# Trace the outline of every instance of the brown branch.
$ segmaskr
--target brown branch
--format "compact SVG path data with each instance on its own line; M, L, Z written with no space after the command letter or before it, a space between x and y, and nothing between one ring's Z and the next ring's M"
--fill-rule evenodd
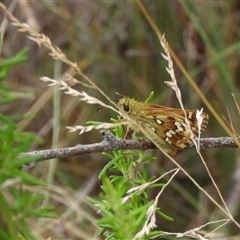
M77 156L85 154L89 154L99 152L119 150L129 150L152 149L156 149L155 145L149 140L124 140L117 138L111 133L105 130L101 130L100 133L102 135L103 139L100 143L88 144L83 145L79 144L73 147L53 149L51 149L22 153L19 157L26 156L30 156L34 157L36 162L56 158L63 158L73 156ZM231 137L220 137L216 138L206 138L200 139L200 149L207 148L225 148L227 147L236 148L237 146ZM193 144L186 148L196 148Z

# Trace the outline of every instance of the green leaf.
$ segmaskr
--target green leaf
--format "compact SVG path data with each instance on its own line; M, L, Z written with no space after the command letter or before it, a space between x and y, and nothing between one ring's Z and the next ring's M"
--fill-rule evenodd
M153 100L154 95L154 91L152 91L149 95L147 99L144 101L147 103L151 102L152 98Z
M27 60L27 56L26 53L28 52L28 48L23 48L23 49L13 56L13 57L6 60L1 60L0 63L0 81L4 79L5 79L6 76L9 70L12 66L22 62L25 62Z

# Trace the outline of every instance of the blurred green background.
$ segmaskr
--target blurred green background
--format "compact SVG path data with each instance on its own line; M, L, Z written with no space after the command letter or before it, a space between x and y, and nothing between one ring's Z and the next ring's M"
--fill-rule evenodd
M155 92L154 103L171 107L179 107L174 92L163 83L171 79L165 69L167 63L161 55L162 49L157 36L150 26L136 2L132 1L57 1L17 2L3 1L20 21L28 24L34 29L47 35L54 45L60 48L70 60L77 63L82 71L91 79L112 99L117 102L119 98L115 91L143 102L151 91ZM240 99L239 89L240 85L239 75L240 63L240 5L238 1L144 1L143 3L152 19L166 38L170 46L216 111L228 124L231 120L236 132L239 132L239 115L231 93L234 93L238 103ZM24 33L17 32L16 28L8 23L4 30L1 59L10 58L25 47L29 49L27 61L17 65L10 71L5 82L20 97L17 101L0 106L0 112L7 114L29 114L28 119L18 122L19 130L35 133L44 140L44 144L32 146L31 150L52 148L53 125L53 88L49 88L46 84L38 79L42 76L52 77L66 73L68 67L52 60L46 49L29 40ZM65 221L75 226L76 232L65 229L64 236L75 239L86 239L96 235L98 228L93 224L96 210L87 204L84 196L97 196L100 190L97 175L108 160L100 153L58 160L52 184L57 189L66 189L74 196L83 196L79 208L83 212L82 221L70 218ZM160 208L174 218L181 216L181 221L169 222L159 219L160 229L168 231L182 231L204 223L220 213L212 211L212 206L182 173L175 178L176 186L168 187L160 202ZM83 125L90 120L109 122L111 117L116 118L116 114L106 109L98 113L96 105L88 105L60 92L59 100L60 130L57 147L65 147L88 143L95 143L102 140L97 130L79 136L77 133L69 133L65 126ZM202 149L203 155L223 195L228 199L234 186L232 176L239 160L239 149ZM206 137L226 136L226 134L193 90L179 69L175 65L175 71L185 107L191 109L203 109L210 114L209 125L202 136ZM195 151L187 149L175 157L213 197L217 194ZM158 150L148 152L158 157L152 164L152 175L158 175L174 167ZM47 181L50 161L37 163L37 167L31 173L38 178ZM76 88L104 101L106 101L98 92L77 85ZM40 233L39 236L52 236L56 229L50 228ZM207 216L196 210L198 203L206 206ZM66 211L66 207L55 199L59 213ZM239 205L235 205L234 216L239 219ZM0 14L1 24L4 16ZM238 231L233 227L231 233ZM82 231L82 235L77 235L78 231ZM157 194L153 191L152 198ZM90 219L84 219L90 214ZM78 75L77 79L82 80Z

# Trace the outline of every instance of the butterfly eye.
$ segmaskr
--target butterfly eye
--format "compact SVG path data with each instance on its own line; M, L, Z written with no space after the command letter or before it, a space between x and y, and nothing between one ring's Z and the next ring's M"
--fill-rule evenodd
M128 112L129 110L129 105L125 104L123 106L124 111Z

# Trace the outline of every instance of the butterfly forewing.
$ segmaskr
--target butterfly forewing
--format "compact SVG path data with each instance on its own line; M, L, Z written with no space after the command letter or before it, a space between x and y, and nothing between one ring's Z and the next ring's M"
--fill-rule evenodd
M192 139L199 135L198 134L199 131L196 116L196 111L192 110L186 110L186 117L184 111L180 109L170 108L154 104L138 102L133 99L127 98L122 98L118 103L120 107L133 120L142 127L145 132L157 143L159 144L164 151L173 155L178 151L186 147L192 143ZM202 113L202 121L200 131L201 132L206 128L208 121L208 116L206 113ZM186 118L189 119L187 124ZM188 123L190 127L191 131L189 130Z
M185 113L181 109L167 108L152 104L148 104L150 105L143 109L143 112L147 119L155 126L156 132L158 135L170 144L176 149L179 150L187 146L192 143L191 134L193 134L192 138L193 137L197 137L199 129L198 128L196 116L196 111L190 110L186 110L186 116L185 118ZM202 114L203 120L200 131L201 133L206 127L208 119L208 115L205 113ZM188 127L188 123L190 127L191 132ZM187 124L186 117L188 120Z

